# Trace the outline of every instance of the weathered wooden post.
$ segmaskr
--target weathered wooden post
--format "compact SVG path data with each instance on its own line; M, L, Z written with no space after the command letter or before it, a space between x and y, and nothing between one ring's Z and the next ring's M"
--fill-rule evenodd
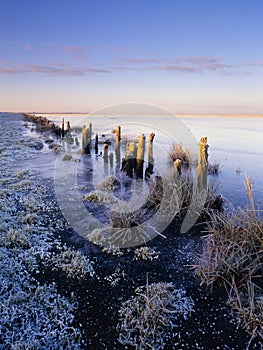
M120 142L116 143L115 153L116 159L116 164L119 164L121 161L121 157L120 146Z
M153 174L154 159L153 156L153 142L155 135L153 132L151 134L150 132L148 143L148 165L145 171L145 177L148 178L149 178L151 174Z
M84 154L90 154L90 135L89 128L86 128L85 124L84 126L83 124L82 131L82 149Z
M136 147L134 142L128 142L126 146L126 150L125 159L123 160L122 167L122 171L125 171L128 177L133 177L133 172L135 165L135 159Z
M65 132L64 119L63 117L62 122L62 127L61 132L61 136L64 137Z
M207 143L207 137L201 137L201 138L198 144L199 144L198 166L197 169L197 182L199 189L203 190L203 189L207 190L207 184L208 164L208 149L209 145Z
M97 156L98 152L98 133L96 133L95 138L95 153Z
M119 164L121 161L120 147L121 133L121 126L117 126L116 133L116 145L115 152L116 160L116 164Z
M111 170L113 167L113 160L114 156L112 152L111 152L109 156L110 166Z
M104 154L103 155L104 163L108 163L108 144L105 143L104 146Z
M89 147L91 150L91 146L92 134L92 123L89 123L89 128L88 132L89 136Z
M82 127L82 148L83 152L85 151L86 143L87 143L86 136L86 127L84 124Z
M71 129L69 121L67 121L66 132L69 133L70 133Z
M116 131L116 144L120 142L121 138L121 126L118 125Z
M138 138L137 152L136 157L136 177L139 178L143 178L143 170L144 162L145 144L145 136L144 134L140 134Z

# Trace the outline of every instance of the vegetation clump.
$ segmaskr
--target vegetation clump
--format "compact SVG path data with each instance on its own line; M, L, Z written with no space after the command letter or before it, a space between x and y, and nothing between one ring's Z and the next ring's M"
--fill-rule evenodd
M134 251L134 259L137 260L151 260L149 261L155 260L159 258L159 252L152 248L146 246L144 247L136 248Z
M101 190L115 190L119 188L121 184L120 185L120 181L114 176L112 175L108 175L104 180L99 183L97 187Z
M84 199L88 202L92 202L104 204L109 204L118 203L119 201L117 197L115 197L113 193L109 191L95 190L94 190L85 195Z
M92 263L83 255L78 251L76 251L70 248L65 249L59 254L52 257L49 262L53 267L53 269L61 269L70 278L77 278L79 279L84 277L87 275L93 276L95 273Z
M222 214L218 213L213 215L207 229L208 234L205 238L203 253L198 258L195 267L196 274L201 277L203 283L212 286L216 284L223 285L228 292L229 300L229 304L236 310L245 329L252 333L252 337L259 336L263 339L263 265L263 220L260 212L240 209L230 215Z
M65 154L62 159L64 161L69 161L73 159L72 155L68 154Z
M130 345L139 350L155 349L153 350L163 349L165 345L165 336L171 335L173 330L177 325L176 323L180 316L186 320L193 310L194 303L191 298L185 296L185 291L181 289L175 289L173 283L159 282L161 283L152 283L142 287L138 287L135 291L135 295L128 300L122 303L122 306L119 312L120 321L117 327L119 331L119 342L124 345Z
M110 245L111 246L106 246L102 248L102 252L106 253L107 254L111 254L119 257L124 255L123 249L122 251L118 246Z
M208 174L213 175L218 175L220 170L220 164L218 162L214 162L212 163L208 163Z
M170 151L169 152L169 157L172 162L176 161L178 158L183 164L184 165L189 166L190 164L190 163L194 162L193 152L190 149L186 148L184 149L181 144L173 143L173 144Z

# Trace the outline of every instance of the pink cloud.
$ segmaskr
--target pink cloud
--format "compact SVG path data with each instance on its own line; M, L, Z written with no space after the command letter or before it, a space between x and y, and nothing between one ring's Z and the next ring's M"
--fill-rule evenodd
M173 72L173 71L188 72L193 72L197 71L196 67L195 67L191 65L183 65L177 64L179 65L163 65L159 66L160 71L161 70Z
M176 57L159 59L155 58L143 58L145 57L137 58L125 58L121 60L128 65L126 66L118 66L117 69L126 70L143 70L147 71L152 70L157 70L173 72L199 72L201 73L207 71L227 71L232 69L232 65L222 62L219 58L215 57L199 56L194 57ZM159 63L159 66L154 64Z
M124 58L122 61L128 64L144 64L155 63L159 63L160 61L159 59L149 58Z
M0 73L12 74L16 74L16 72L14 68L10 67L5 67L1 69L0 68Z
M0 73L5 74L38 74L56 76L80 76L88 74L95 74L110 73L111 71L107 69L100 68L88 66L80 67L67 67L62 64L46 65L36 65L18 64L14 64L11 66L7 66L0 69Z

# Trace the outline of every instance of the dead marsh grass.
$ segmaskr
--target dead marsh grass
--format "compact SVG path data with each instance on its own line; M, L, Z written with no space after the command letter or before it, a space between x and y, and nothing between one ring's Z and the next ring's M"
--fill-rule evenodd
M212 288L215 285L223 285L228 293L228 302L236 311L244 328L251 333L252 338L256 336L263 338L263 293L262 295L263 284L263 221L261 212L249 209L245 210L240 208L229 215L219 213L213 214L207 228L207 236L204 237L204 249L202 254L198 258L194 267L196 275L198 275L204 283Z

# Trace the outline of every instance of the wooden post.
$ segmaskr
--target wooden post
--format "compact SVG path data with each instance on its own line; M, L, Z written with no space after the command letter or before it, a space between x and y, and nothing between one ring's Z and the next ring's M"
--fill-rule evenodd
M98 152L98 133L96 133L95 138L95 153L97 156Z
M118 125L116 131L116 144L120 142L121 138L121 126Z
M87 129L85 125L83 125L82 130L82 149L84 154L86 154L90 155L90 134L89 129L88 127Z
M91 150L91 146L92 134L92 123L89 123L89 132L88 130L89 138L89 147Z
M104 153L103 157L104 159L104 163L108 163L108 144L104 144Z
M88 128L85 129L86 135L86 142L85 153L89 155L90 155L90 150L91 146L90 148L91 143L90 134L90 129Z
M69 121L67 121L66 132L69 133L70 133L71 129Z
M116 146L115 150L116 162L117 166L121 161L120 148L121 132L121 126L117 126L116 133Z
M209 145L207 143L207 137L201 137L200 141L199 142L199 162L202 163L206 163L207 165L208 159L208 149Z
M153 173L154 160L153 155L153 142L155 135L152 131L149 136L148 147L148 165L145 171L145 176L146 178L150 178L150 174L151 176Z
M86 135L86 127L87 126L83 125L82 130L82 149L84 153L86 145L87 144Z
M64 119L63 117L62 121L62 125L61 136L64 137L65 132Z
M110 167L112 170L113 166L113 158L114 156L112 152L111 152L109 156L110 163Z
M199 153L198 158L197 177L197 183L198 187L202 190L207 189L207 184L208 164L208 149L209 145L207 143L207 137L201 137L200 141L199 142Z
M138 138L137 152L136 159L136 177L139 178L143 178L143 170L144 162L145 144L145 136L144 134L140 134Z
M120 146L120 142L117 142L116 145L115 152L116 160L116 164L119 164L121 161L121 157Z
M122 171L125 171L128 177L133 177L133 172L135 164L135 149L136 151L135 143L133 142L128 142L126 146L126 151L125 158L123 161L122 167Z

